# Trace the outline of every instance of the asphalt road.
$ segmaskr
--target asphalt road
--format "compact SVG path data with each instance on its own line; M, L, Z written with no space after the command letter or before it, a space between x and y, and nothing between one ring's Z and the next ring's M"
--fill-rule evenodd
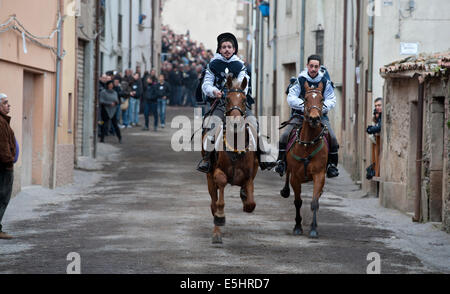
M272 172L258 172L255 185L256 210L251 214L244 213L239 195L239 188L227 186L225 200L226 225L223 229L223 245L216 245L211 242L213 223L205 175L194 170L200 156L198 152L174 152L170 146L171 135L175 132L169 125L165 130L144 132L140 128L126 129L123 144L119 145L113 137L106 137L106 143L98 146L105 163L101 171L76 171L76 185L58 194L58 201L38 204L32 209L38 216L15 220L14 214L20 214L20 195L13 199L5 228L17 238L10 241L0 240L0 273L49 273L64 274L69 263L67 256L71 251L80 254L81 273L98 273L231 274L364 273L370 263L367 259L368 253L377 252L381 258L381 273L426 273L437 271L425 265L414 253L397 249L386 244L396 234L388 228L377 226L370 215L347 213L348 196L358 189L341 168L341 177L326 181L324 194L321 199L318 217L319 239L310 239L307 235L311 218L310 205L312 184L304 186L302 211L305 236L292 236L295 214L292 194L288 200L278 196L285 180ZM171 117L182 114L193 116L192 108L171 108L167 114Z

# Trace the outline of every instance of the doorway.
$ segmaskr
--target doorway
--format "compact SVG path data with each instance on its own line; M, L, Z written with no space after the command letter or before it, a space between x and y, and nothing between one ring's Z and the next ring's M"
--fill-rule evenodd
M21 154L22 158L21 179L21 186L25 187L33 185L42 185L42 149L43 121L42 110L43 88L43 75L25 71L23 77L23 105L22 128L22 139Z

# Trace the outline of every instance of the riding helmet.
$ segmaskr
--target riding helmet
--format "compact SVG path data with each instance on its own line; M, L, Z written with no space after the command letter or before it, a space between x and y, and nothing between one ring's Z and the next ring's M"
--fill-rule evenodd
M226 32L228 33L223 33L218 36L217 39L218 43L217 52L215 53L219 53L220 47L222 42L223 43L225 41L232 41L233 44L235 49L235 53L237 56L238 52L238 42L236 37L231 33L230 33Z

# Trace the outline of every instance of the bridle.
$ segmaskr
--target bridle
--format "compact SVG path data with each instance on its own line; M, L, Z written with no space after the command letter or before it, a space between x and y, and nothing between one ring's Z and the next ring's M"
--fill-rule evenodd
M315 88L308 90L305 94L305 96L310 93L311 93L322 96L322 98L321 102L323 106L324 99L320 90ZM308 113L308 117L309 119L309 114L312 109L316 109L319 111L321 118L322 116L322 109L315 105L314 105L310 107L306 107L306 104L305 107L305 114Z
M230 102L230 100L228 96L229 93L239 93L244 95L243 108L238 106L236 105L232 107L224 113L227 117L232 111L237 110L240 112L241 116L246 117L246 111L245 107L246 103L245 103L247 98L246 97L245 91L240 89L232 89L226 91L226 95L225 99L226 107Z

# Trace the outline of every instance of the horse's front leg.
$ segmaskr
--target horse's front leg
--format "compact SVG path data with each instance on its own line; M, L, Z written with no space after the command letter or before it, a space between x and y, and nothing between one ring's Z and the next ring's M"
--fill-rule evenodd
M244 212L251 213L253 212L256 206L256 204L254 200L254 184L253 180L249 180L246 184L244 188L245 189L246 197L243 201L244 206L243 207Z
M314 174L313 176L314 186L313 191L313 195L311 205L311 209L313 212L313 220L311 225L310 236L312 238L316 238L318 237L317 226L317 214L319 207L319 199L322 194L323 189L325 181L325 172L320 172L322 173Z
M295 199L294 202L296 212L296 216L295 221L296 222L295 226L293 230L293 234L297 236L303 234L302 223L302 218L300 213L302 204L301 193L301 185L299 180L297 179L295 174L293 174L291 180L291 186L293 187Z
M224 198L224 193L225 187L227 183L227 177L220 169L216 169L214 173L214 181L217 186L219 190L219 196L215 206L216 206L216 211L214 215L214 226L215 224L213 235L213 243L222 243L222 234L220 228L225 225L226 220L224 210L225 203Z
M285 186L283 188L280 192L280 195L284 198L289 198L290 194L289 182L290 180L290 171L287 171L286 174Z

